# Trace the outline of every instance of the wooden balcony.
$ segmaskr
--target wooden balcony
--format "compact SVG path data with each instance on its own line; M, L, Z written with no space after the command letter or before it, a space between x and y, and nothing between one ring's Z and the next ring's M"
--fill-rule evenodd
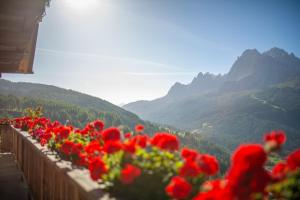
M32 197L37 200L41 199L42 200L46 199L53 200L112 200L108 194L104 193L99 184L90 179L88 170L75 167L70 162L59 159L57 155L49 150L47 147L42 147L39 143L32 139L28 133L19 130L7 125L0 125L0 147L1 151L11 152L13 154L19 168L23 173L29 188Z

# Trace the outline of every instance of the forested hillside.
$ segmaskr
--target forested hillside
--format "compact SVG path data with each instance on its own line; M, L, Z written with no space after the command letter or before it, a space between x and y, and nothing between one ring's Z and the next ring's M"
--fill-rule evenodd
M29 97L31 98L48 100L57 102L58 103L69 104L79 106L84 108L93 110L97 112L113 113L113 114L118 116L122 123L132 128L134 125L142 122L138 116L115 105L99 98L71 90L69 90L49 85L38 84L32 83L26 83L20 82L16 83L6 80L0 79L0 94L5 95L13 95L19 97Z

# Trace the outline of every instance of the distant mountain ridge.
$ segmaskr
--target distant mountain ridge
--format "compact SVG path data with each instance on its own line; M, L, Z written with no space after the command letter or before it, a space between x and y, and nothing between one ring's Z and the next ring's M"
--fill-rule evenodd
M231 141L225 144L226 148L233 149L239 142L254 141L260 141L263 132L273 129L283 129L288 130L289 134L300 136L300 127L293 126L300 121L300 104L295 100L300 100L300 92L299 88L300 82L300 59L296 57L293 53L288 53L281 49L275 47L265 52L261 53L254 49L249 49L243 52L236 60L227 74L222 75L206 74L200 73L188 84L175 83L170 89L166 96L160 98L152 101L140 101L127 104L123 108L137 114L144 119L156 122L170 125L204 135L213 141L216 140L221 144L230 137L241 137L240 139L234 138L235 142ZM287 105L283 95L291 95L293 99L291 99ZM292 145L300 145L299 138L292 142ZM276 106L284 105L283 111L276 109ZM241 130L243 125L245 129L248 127L249 130ZM244 125L246 123L252 124L250 126ZM278 114L280 117L273 117ZM265 99L260 99L263 95Z

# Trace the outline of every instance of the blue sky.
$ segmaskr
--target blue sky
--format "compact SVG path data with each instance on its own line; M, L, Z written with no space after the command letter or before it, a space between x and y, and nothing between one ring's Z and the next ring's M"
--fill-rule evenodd
M26 75L4 74L2 78L14 81L21 81L42 83L54 85L79 91L96 96L116 104L125 103L143 99L154 99L165 95L170 87L176 82L189 83L199 72L226 73L239 55L246 49L255 48L262 52L276 46L300 56L300 5L297 1L255 0L251 1L241 0L237 1L231 0L193 0L60 0L52 0L52 4L40 25L34 68L35 75Z

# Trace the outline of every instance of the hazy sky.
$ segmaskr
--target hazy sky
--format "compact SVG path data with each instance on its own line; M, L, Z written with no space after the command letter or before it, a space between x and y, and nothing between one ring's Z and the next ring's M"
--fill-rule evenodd
M2 78L14 81L21 81L42 83L54 85L79 91L96 96L116 104L124 103L144 99L153 99L165 95L170 87L176 82L189 83L199 72L226 73L236 59L245 49L256 48L261 52L276 46L300 56L300 3L296 1L257 0L245 1L221 0L217 1L209 0L78 0L52 0L51 6L48 10L40 26L34 66L35 75L24 75L4 74Z

